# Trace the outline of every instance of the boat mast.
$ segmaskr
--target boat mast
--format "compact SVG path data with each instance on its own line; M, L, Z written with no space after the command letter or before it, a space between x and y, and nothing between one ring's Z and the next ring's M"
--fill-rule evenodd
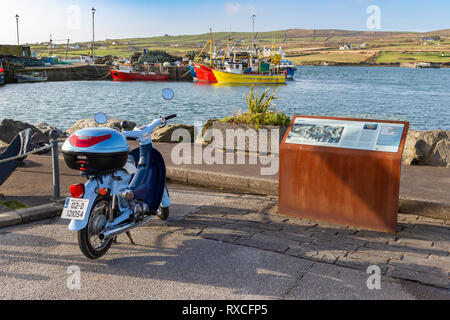
M224 55L222 61L222 63L224 63L226 56L228 53L229 48L231 41L231 31L230 34L228 38L226 50L225 49Z
M211 59L212 57L212 30L210 27L210 39L208 41L197 56L194 59L194 61L195 63L204 51L209 44L210 46L210 60L213 60Z
M210 28L210 41L209 39L210 45L210 68L212 65L212 51L213 47L212 32L212 28Z

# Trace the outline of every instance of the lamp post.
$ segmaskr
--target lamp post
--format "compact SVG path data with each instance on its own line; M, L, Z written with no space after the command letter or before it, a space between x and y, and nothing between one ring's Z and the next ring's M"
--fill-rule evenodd
M254 44L254 27L256 15L254 13L251 17L253 21L252 37L252 46L253 48L251 49L254 49L255 45Z
M17 13L15 16L16 20L17 36L17 44L19 47L19 25L18 27L19 20L19 16Z
M92 57L95 64L95 34L94 21L94 17L96 10L93 6L91 10L92 12L92 26L93 30L92 47Z

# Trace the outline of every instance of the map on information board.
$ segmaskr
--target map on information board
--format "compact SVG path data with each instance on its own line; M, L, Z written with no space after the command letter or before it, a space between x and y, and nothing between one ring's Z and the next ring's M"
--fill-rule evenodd
M404 124L398 123L388 123L360 121L340 120L309 118L297 117L286 139L286 143L345 148L376 151L391 152L398 152L398 150L404 128Z

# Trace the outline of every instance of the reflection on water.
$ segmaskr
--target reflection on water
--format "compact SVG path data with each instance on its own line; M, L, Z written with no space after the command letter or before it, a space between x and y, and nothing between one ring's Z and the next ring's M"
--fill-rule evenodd
M163 105L162 115L177 113L177 122L188 123L227 116L235 111L246 110L244 95L249 92L250 85L193 83L185 82L147 82L77 81L75 82L56 82L21 84L10 84L0 88L0 118L9 118L34 123L43 121L63 129L69 128L77 119L93 117L96 112L103 112L112 117L130 120L143 124L153 120ZM450 91L448 87L450 80L450 69L424 69L357 67L298 67L295 81L290 81L283 85L257 85L256 89L263 90L267 87L278 90L275 108L291 115L318 115L401 120L410 121L412 129L450 129ZM161 95L162 89L168 87L175 91L175 98L166 104Z

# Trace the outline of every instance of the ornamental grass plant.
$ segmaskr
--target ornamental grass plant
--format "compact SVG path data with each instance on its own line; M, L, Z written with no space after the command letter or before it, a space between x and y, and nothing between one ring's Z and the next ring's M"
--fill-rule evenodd
M248 109L246 112L238 112L233 116L222 119L223 122L239 124L248 124L253 126L257 130L262 126L266 125L281 126L288 126L290 122L290 117L287 115L272 108L274 100L279 99L276 97L277 89L274 89L271 94L268 87L261 94L258 89L256 92L253 86L252 86L248 95L245 95L245 99Z

